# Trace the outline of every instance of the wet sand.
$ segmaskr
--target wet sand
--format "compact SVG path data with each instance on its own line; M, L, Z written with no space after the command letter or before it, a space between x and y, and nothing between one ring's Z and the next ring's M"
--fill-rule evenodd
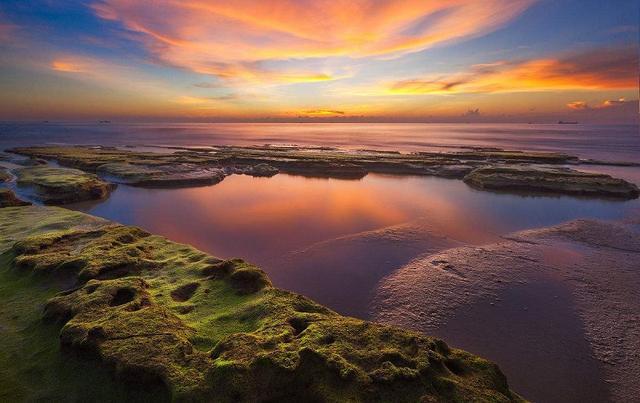
M455 345L472 350L499 363L515 389L527 399L547 402L634 401L640 393L637 381L640 377L640 252L640 231L637 220L617 223L591 220L579 220L553 227L527 231L504 237L502 241L486 245L456 248L418 258L380 282L372 308L372 317L381 322L398 324L445 338Z
M299 251L290 254L277 262L279 269L274 271L273 280L286 289L295 288L299 292L315 300L321 300L333 307L339 307L340 312L346 315L364 318L368 317L368 309L371 298L371 293L382 278L407 263L416 256L429 251L433 252L462 245L459 241L426 229L428 225L423 219L413 223L403 224L341 237L318 243Z
M515 285L499 291L496 294L460 308L442 325L435 328L432 333L458 346L475 351L482 351L484 355L496 361L509 376L510 384L526 398L536 402L603 402L609 400L609 388L604 379L602 364L593 357L593 351L585 339L583 324L575 309L571 293L563 284L547 279L538 279L527 284Z

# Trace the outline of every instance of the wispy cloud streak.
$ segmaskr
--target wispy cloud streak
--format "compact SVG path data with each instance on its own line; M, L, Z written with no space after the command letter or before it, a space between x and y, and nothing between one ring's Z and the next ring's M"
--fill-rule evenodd
M104 19L118 21L129 30L139 33L147 47L161 62L230 80L279 83L324 81L334 79L332 72L322 71L318 72L280 69L276 72L263 67L262 63L266 61L347 56L356 58L376 56L393 57L457 39L471 37L495 30L519 15L536 0L492 0L476 1L454 0L292 0L235 1L167 0L146 1L104 0L92 5L96 14Z
M445 75L432 75L420 78L396 81L390 84L385 91L390 94L441 94L534 91L581 89L625 89L638 87L637 50L631 46L622 48L596 49L557 58L536 59L516 62L500 61L490 64L476 65L466 71Z

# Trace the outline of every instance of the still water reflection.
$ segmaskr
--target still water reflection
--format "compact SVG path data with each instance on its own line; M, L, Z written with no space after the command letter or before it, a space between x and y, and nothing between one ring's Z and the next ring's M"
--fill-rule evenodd
M637 201L623 202L579 199L567 197L524 197L475 191L460 181L426 177L399 177L370 175L359 181L312 179L281 174L271 178L232 176L214 186L180 189L147 189L119 186L109 199L96 204L77 204L75 208L125 224L136 225L179 242L191 244L202 250L223 258L242 257L265 269L277 286L302 293L342 313L366 317L370 292L381 278L420 254L439 248L455 246L459 243L484 243L515 230L549 225L576 218L590 217L612 219L620 218L640 206Z

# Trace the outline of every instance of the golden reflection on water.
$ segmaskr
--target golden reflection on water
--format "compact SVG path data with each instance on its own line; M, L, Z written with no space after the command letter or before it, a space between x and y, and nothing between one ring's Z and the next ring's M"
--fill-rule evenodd
M329 179L313 179L283 175L278 175L272 178L254 178L243 176L233 176L212 187L191 188L164 192L158 209L165 211L160 221L153 210L137 212L136 221L145 223L169 238L197 245L225 257L238 256L263 258L296 250L326 239L381 228L429 216L430 226L443 234L466 240L476 240L486 238L486 225L481 232L472 223L482 217L470 220L461 204L453 202L450 192L436 193L425 187L423 178L406 178L369 176L359 181L349 181ZM199 233L205 225L209 243L205 246ZM460 186L459 182L438 180Z

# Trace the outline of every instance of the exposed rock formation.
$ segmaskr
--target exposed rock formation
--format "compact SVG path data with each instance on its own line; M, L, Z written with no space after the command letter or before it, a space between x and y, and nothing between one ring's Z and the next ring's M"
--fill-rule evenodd
M4 188L0 188L0 208L8 207L21 206L30 205L31 203L21 200L16 196L12 190Z
M443 153L423 152L408 154L396 152L363 150L351 151L333 149L265 146L261 147L183 147L173 153L140 152L109 147L63 146L15 148L12 152L35 158L53 159L63 165L98 173L113 182L141 186L177 187L216 184L231 174L245 174L255 176L272 176L280 172L295 175L348 179L361 179L369 173L404 175L426 175L465 180L469 185L479 189L533 194L541 192L559 194L628 199L637 198L640 194L636 186L622 179L613 178L607 175L581 172L563 167L566 165L578 165L582 162L574 156L557 153L525 152L490 149Z
M537 167L525 165L521 166L489 166L476 169L464 177L464 182L477 189L509 192L530 193L535 192L596 197L607 197L623 199L636 199L640 194L637 186L622 179L618 179L604 174L582 172L566 168L559 168Z
M60 168L55 168L44 166L35 166L37 167L24 168L16 170L17 182L18 186L32 192L32 196L37 200L45 204L58 205L71 203L80 201L100 199L107 197L115 185L100 180L97 176L76 169Z

